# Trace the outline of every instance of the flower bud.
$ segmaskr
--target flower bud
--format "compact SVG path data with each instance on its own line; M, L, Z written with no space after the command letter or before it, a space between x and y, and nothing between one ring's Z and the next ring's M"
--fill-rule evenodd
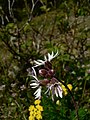
M52 84L58 83L58 80L57 79L53 77L50 82Z
M48 71L44 69L40 69L39 72L39 74L43 77L45 77L48 72Z
M55 72L54 71L52 68L51 70L49 70L45 76L47 78L52 78L53 77Z
M51 81L47 79L43 79L45 80L40 80L40 84L44 86L45 86Z

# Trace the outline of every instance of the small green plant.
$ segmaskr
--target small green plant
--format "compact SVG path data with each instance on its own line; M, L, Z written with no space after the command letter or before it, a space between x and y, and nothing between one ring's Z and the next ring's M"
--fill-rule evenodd
M30 86L35 89L37 88L37 89L34 94L35 95L35 99L41 99L43 95L42 94L42 90L43 86L46 87L46 92L44 93L49 95L47 96L50 96L50 94L52 99L54 102L55 96L59 98L62 98L64 93L64 95L67 95L69 91L73 100L74 105L76 112L77 119L79 120L78 114L78 110L77 105L75 102L73 95L71 92L72 88L72 85L70 84L67 85L62 81L57 78L55 74L55 70L54 70L52 65L51 63L52 59L56 57L58 54L58 50L57 53L54 55L53 51L52 54L49 54L49 52L47 57L45 56L44 55L44 60L39 60L35 61L34 60L35 64L32 68L32 74L30 75L33 79L32 78ZM43 68L38 69L38 74L39 74L38 76L35 70L37 67L41 67L39 66L43 66Z

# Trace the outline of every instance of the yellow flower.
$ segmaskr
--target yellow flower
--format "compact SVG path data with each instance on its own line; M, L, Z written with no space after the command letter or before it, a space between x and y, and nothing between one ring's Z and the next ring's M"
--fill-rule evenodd
M34 105L30 105L29 110L29 111L33 111L34 109Z
M65 90L64 93L65 97L68 93L67 90Z
M34 104L36 105L30 105L29 109L30 113L29 120L37 120L35 119L40 120L42 119L41 111L43 111L43 107L40 105L39 105L41 101L39 100L35 100Z
M36 105L41 103L41 101L39 100L35 100L34 104Z
M34 112L38 111L36 110L38 109L34 108Z
M37 114L36 119L38 120L42 119L42 118L41 114Z
M39 113L41 116L41 111L38 110L37 112L37 116Z
M56 102L57 105L60 105L60 101L58 99Z
M36 107L39 111L43 111L43 107L40 105L36 105Z
M67 95L67 90L64 85L61 85L64 95Z
M34 120L36 119L32 116L29 116L29 120Z
M33 111L30 111L30 116L33 115Z
M34 107L33 116L35 117L37 113L37 109L35 108Z
M65 96L68 94L68 91L66 87L62 84L61 85L62 89ZM73 85L69 84L66 86L71 90L72 90L72 86Z
M73 85L69 84L67 86L70 90L71 91L72 90L72 86Z

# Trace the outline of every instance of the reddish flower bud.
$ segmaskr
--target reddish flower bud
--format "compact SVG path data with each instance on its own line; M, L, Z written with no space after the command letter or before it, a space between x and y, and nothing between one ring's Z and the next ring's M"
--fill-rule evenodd
M52 68L50 71L49 69L49 75L50 73L52 77L55 73L55 72Z
M51 81L47 79L43 79L45 80L40 80L40 84L44 86L45 86Z
M58 83L58 80L57 79L53 77L50 82L51 84Z
M48 72L48 71L44 69L40 69L39 72L39 74L43 77L45 77Z
M45 76L46 78L50 77L49 78L53 77L55 73L53 69L49 70L47 74Z

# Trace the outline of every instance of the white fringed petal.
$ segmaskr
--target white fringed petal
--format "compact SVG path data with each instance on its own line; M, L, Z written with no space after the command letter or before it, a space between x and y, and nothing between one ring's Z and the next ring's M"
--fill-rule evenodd
M62 97L62 94L63 92L59 82L55 82L54 84L49 84L47 87L47 92L46 90L45 94L51 93L52 99L54 102L54 96L59 97L63 98Z
M58 93L57 89L55 89L55 93L56 97L58 97Z
M48 61L50 61L58 55L58 50L57 52L54 56L53 50L51 56L49 53L48 56Z
M35 91L34 96L35 94L35 99L38 99L36 98L40 99L41 97L41 86Z
M37 60L34 61L35 65L34 67L37 67L45 64L45 61L41 60L39 60L35 61Z
M59 96L62 98L62 89L59 85L57 88Z
M45 62L49 61L49 62L58 55L58 50L57 52L54 56L54 52L52 51L51 55L49 52L47 56L44 56L44 60L40 60L40 59L36 61L37 60L34 61L35 65L34 67L37 67L45 64Z

